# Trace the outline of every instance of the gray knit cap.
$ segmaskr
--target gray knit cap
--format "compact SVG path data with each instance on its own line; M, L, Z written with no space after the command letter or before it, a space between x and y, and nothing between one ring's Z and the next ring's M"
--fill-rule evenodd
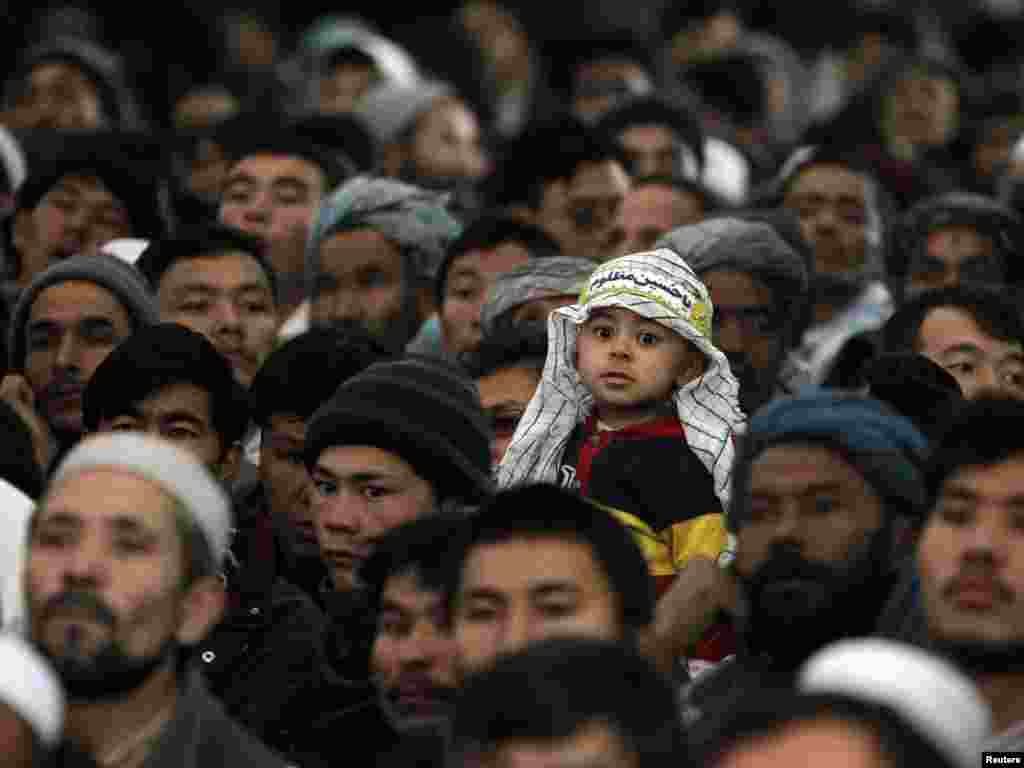
M102 253L97 255L81 255L56 263L38 275L23 292L16 303L12 316L9 332L9 366L12 371L23 369L26 353L25 329L34 300L44 290L54 285L70 281L82 281L94 283L110 291L124 305L133 323L133 329L157 322L159 314L157 302L147 281L137 269L114 256Z
M320 247L326 239L338 233L363 228L375 229L411 257L418 277L434 280L448 247L461 233L461 225L446 208L447 196L389 179L360 176L351 179L333 191L320 205L307 242L307 279L311 293L320 263Z
M588 278L598 265L589 259L574 257L557 256L532 260L498 276L481 311L481 324L484 337L492 333L499 318L509 311L535 299L557 296L578 296L586 286Z
M355 114L362 119L380 145L384 146L397 140L422 115L429 111L437 100L455 95L454 90L445 83L437 81L427 81L420 83L408 83L383 81L365 94L356 107Z
M670 249L681 255L699 276L716 269L731 269L753 275L764 281L773 292L776 306L783 310L786 317L797 318L802 316L808 299L809 285L808 269L804 259L785 242L769 224L726 217L707 219L699 223L680 227L662 236L655 246Z

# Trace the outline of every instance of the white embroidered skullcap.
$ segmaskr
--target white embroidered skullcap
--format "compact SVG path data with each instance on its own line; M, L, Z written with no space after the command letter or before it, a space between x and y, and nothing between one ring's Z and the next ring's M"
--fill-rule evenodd
M63 689L55 672L44 658L21 637L11 632L0 633L0 700L6 704L31 727L41 742L51 748L59 743L63 731L65 698Z
M878 638L862 638L836 642L820 650L804 663L798 677L798 689L808 693L833 694L885 707L899 716L921 736L954 764L963 768L973 768L979 764L984 742L991 732L991 710L972 681L948 662L917 647Z
M103 468L123 471L138 475L155 483L181 503L205 537L219 566L228 549L233 524L231 507L227 495L210 473L195 457L167 441L138 433L123 432L99 434L85 438L67 456L58 468L50 486L55 488L64 478L85 470Z

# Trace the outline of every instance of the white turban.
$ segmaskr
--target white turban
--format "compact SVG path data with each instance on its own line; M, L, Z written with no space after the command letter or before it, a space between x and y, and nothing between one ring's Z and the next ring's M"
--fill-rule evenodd
M165 440L137 433L124 432L100 434L83 439L67 456L54 474L51 487L55 487L67 476L91 469L104 468L123 471L138 475L157 484L181 504L204 536L212 551L217 565L221 564L228 550L233 523L230 503L223 489L206 468L192 455Z

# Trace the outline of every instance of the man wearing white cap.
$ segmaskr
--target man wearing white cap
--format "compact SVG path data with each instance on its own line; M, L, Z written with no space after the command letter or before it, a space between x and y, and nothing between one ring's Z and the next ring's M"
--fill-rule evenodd
M33 768L44 763L60 741L64 718L64 694L58 679L50 665L28 644L15 633L4 633L0 638L0 751L8 768Z
M31 523L25 581L31 638L54 665L68 695L64 756L79 749L101 766L160 768L167 766L281 766L282 762L233 723L205 690L198 672L189 668L185 649L201 641L223 614L225 594L219 574L233 524L228 500L216 481L195 458L163 440L128 432L90 437L78 444L58 467Z
M749 768L825 764L856 768L915 768L932 765L936 768L972 768L982 764L982 744L990 730L991 712L973 682L945 660L913 646L876 638L847 639L828 646L811 656L800 669L794 690L758 690L731 711L718 730L712 757L704 763L711 768Z

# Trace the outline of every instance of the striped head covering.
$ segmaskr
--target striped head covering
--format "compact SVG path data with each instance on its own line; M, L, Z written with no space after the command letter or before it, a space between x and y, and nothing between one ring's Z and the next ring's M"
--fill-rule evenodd
M731 372L724 354L711 343L712 304L707 290L681 256L667 248L624 256L597 266L576 304L555 310L548 319L548 353L542 379L522 419L497 473L500 488L527 482L556 482L565 449L574 428L588 418L594 401L576 370L576 345L579 328L596 308L623 307L665 326L697 347L709 361L704 374L674 392L673 402L689 446L713 476L716 492L724 507L728 508L735 435L744 430L745 418L738 404L738 382Z
M593 260L575 257L554 256L534 259L497 277L486 302L481 309L481 323L484 336L494 332L498 319L511 310L536 299L567 295L578 296L587 283L589 277L597 265Z

